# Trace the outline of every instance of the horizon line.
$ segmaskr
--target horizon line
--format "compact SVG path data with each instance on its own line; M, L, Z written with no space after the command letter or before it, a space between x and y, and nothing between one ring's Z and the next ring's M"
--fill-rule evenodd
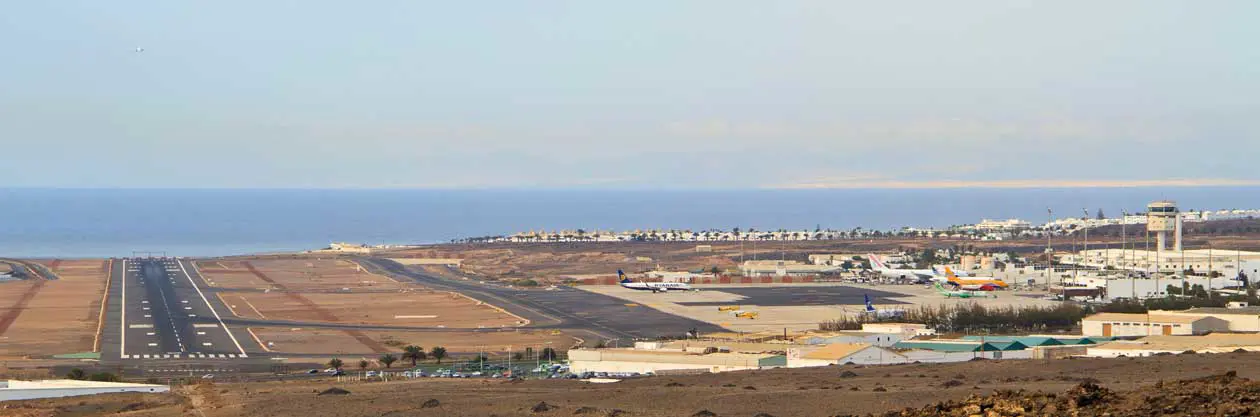
M437 186L296 186L252 187L208 186L188 186L184 187L162 186L0 186L0 190L157 190L224 191L324 190L331 191L691 191L814 190L837 189L959 189L967 188L988 189L1025 189L1116 188L1260 186L1260 179L1165 179L1161 180L920 180L890 180L824 181L762 186L722 187L701 186L680 187L623 186L619 187L567 186L477 186L459 187Z
M964 188L997 189L1074 188L1141 188L1164 187L1218 187L1241 186L1260 186L1260 180L1242 179L1199 179L1177 178L1154 180L927 180L923 181L905 180L889 180L825 181L809 183L789 184L773 187L765 187L769 189L957 189Z

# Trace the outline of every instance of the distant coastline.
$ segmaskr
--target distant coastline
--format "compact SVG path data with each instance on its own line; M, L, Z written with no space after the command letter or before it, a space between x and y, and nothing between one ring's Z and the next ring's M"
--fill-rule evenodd
M896 230L904 226L946 228L987 218L1044 221L1047 206L1064 215L1102 208L1106 213L1138 212L1149 200L1176 199L1183 209L1260 208L1260 187L1152 187L1146 188L890 190L540 190L264 190L0 189L0 204L7 216L0 220L0 255L15 257L48 257L71 258L128 256L134 251L160 251L179 256L212 256L305 251L342 241L378 245L435 244L471 236L492 236L530 230L658 229L779 230L851 229Z

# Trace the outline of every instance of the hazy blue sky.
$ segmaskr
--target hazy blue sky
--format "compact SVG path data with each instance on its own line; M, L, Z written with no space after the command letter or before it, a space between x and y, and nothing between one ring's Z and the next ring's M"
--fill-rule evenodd
M1167 180L1260 182L1260 2L1252 1L753 1L304 1L16 1L0 14L0 153L0 185L78 187L775 187L1091 181Z

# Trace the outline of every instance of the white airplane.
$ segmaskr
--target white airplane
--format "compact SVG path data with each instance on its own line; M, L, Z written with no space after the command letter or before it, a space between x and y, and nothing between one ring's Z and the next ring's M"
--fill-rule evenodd
M662 282L635 282L627 277L622 270L617 270L620 281L620 285L625 288L636 290L640 290L651 291L655 293L673 291L694 290L688 283Z
M933 269L896 269L890 268L877 256L873 254L868 254L867 257L870 262L872 271L889 278L896 279L914 279L922 281L928 280L933 281L943 281L943 278L937 275Z
M877 318L895 318L904 316L905 312L904 310L894 309L878 309L874 307L869 296L870 295L864 295L865 301L865 309L863 313L874 316Z

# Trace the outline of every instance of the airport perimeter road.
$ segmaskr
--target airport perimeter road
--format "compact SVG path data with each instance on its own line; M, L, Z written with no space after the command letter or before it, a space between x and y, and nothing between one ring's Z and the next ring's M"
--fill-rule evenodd
M228 360L249 358L243 345L249 342L241 330L234 332L223 323L219 315L222 306L212 305L200 287L200 281L193 278L195 272L185 261L169 258L135 258L115 260L110 291L110 303L107 309L107 318L102 347L102 361L120 360L127 365L134 361L209 360Z
M585 334L604 339L628 340L669 336L682 336L693 328L702 333L727 331L718 326L666 313L639 305L632 305L618 298L562 287L552 290L527 290L480 283L478 281L450 279L434 276L387 259L373 258L357 258L358 262L370 271L408 280L436 289L458 292L502 308L531 322L527 327L566 330L581 337Z

